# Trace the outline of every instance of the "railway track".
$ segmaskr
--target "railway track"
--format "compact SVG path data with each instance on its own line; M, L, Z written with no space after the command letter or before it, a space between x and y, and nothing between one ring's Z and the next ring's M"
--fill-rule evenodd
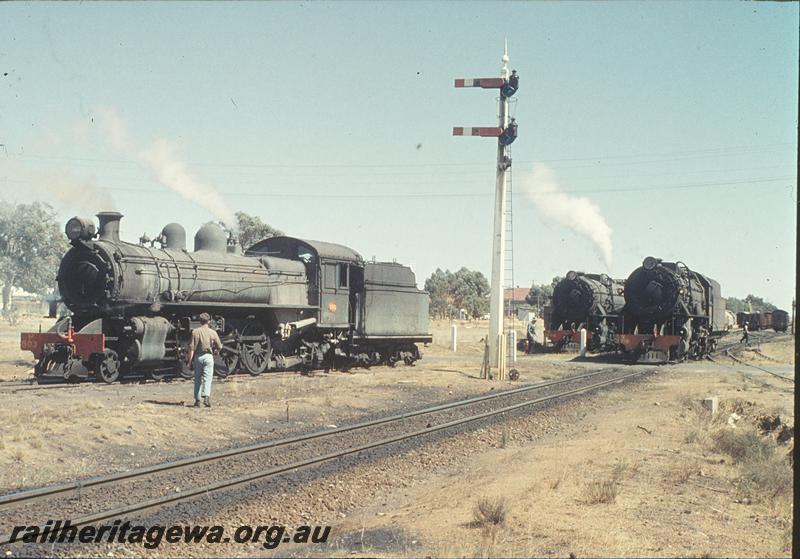
M778 378L790 382L794 384L796 379L789 377L785 376L765 368L745 361L733 355L730 350L726 350L725 355L729 357L736 362L743 365L754 368Z
M39 384L29 381L11 381L0 383L0 393L14 393L22 391L34 391L56 389L81 388L93 387L101 389L116 389L146 385L151 386L163 383L182 383L193 382L193 380L177 376L162 380L132 378L128 381L119 383L109 384L102 382L89 381L75 382L50 382ZM215 376L214 383L245 383L267 378L277 378L293 376L303 373L296 371L276 371L254 376L254 375L239 374L222 377Z
M441 404L413 411L262 443L220 451L139 469L12 493L0 497L0 525L42 525L50 518L69 519L72 525L85 525L184 501L213 492L277 476L407 441L418 441L428 435L507 415L534 406L583 394L630 380L656 370L651 368L612 367L592 372ZM0 545L9 544L7 533L0 536ZM211 478L219 481L206 483ZM180 486L192 488L183 491Z
M717 352L729 358L738 364L753 368L788 382L795 383L794 379L743 360L734 355L733 351L737 349L744 349L751 346L744 346L738 342L731 342L718 346ZM758 347L761 343L768 342L784 334L775 332L775 333L761 332L763 333L751 333L751 337L757 346L753 350L764 358L770 359L762 353ZM720 362L712 356L708 358L714 362L718 363Z

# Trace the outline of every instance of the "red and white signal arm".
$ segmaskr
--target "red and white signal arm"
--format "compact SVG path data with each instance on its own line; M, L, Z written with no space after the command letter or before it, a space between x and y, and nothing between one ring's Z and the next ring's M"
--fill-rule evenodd
M469 78L465 79L455 79L455 87L479 87L487 89L501 88L504 84L503 78Z
M502 127L453 127L453 136L469 136L492 137L499 137L502 133Z

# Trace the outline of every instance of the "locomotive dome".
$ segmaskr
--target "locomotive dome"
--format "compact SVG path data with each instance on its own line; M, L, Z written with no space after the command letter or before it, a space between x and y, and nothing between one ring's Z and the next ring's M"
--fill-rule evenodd
M209 222L202 226L197 232L194 238L194 249L196 253L198 251L227 252L227 238L222 228L213 222Z

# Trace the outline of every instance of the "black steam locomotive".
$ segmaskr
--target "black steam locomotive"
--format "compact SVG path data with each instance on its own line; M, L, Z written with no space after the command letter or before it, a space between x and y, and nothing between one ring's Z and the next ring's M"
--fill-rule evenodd
M57 279L60 293L72 316L59 320L48 333L22 333L21 348L32 351L38 360L35 370L36 377L97 378L110 383L127 374L144 373L157 377L177 372L185 377L192 376L185 363L191 329L199 325L197 315L208 311L225 347L216 359L216 373L223 375L240 368L252 374L293 367L342 367L402 362L410 364L421 357L416 343L428 343L428 293L417 289L413 271L402 264L364 261L358 253L342 245L277 236L256 243L241 256L218 225L207 223L195 235L193 253L186 250L186 231L177 223L168 224L150 246L122 242L119 237L121 214L114 212L99 213L99 231L93 221L75 217L66 222L66 234L72 245L61 261Z
M619 315L624 305L622 281L611 278L605 274L589 274L571 271L553 288L552 307L546 321L545 336L556 349L560 349L569 343L579 343L581 328L587 329L587 350L595 352L615 350L615 337Z
M689 268L681 262L667 262L648 256L641 266L632 272L625 283L624 291L625 305L621 314L620 329L617 339L621 350L641 362L660 362L702 357L714 349L717 337L725 332L725 300L722 296L719 283Z

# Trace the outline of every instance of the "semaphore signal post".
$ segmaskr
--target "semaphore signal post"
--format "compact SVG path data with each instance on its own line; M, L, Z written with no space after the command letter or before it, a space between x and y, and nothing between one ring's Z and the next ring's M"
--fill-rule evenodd
M490 330L488 340L488 364L487 377L491 377L491 369L496 370L495 378L504 379L506 375L505 358L505 342L503 334L504 253L505 245L504 213L506 206L506 172L512 165L507 153L507 147L517 138L517 126L513 119L509 119L508 112L509 99L518 89L518 77L514 69L509 76L508 63L509 59L506 45L502 59L501 76L497 78L455 79L455 87L479 87L485 89L498 89L500 93L499 106L499 127L453 127L453 135L462 136L494 137L498 139L492 258L492 269L490 311Z

